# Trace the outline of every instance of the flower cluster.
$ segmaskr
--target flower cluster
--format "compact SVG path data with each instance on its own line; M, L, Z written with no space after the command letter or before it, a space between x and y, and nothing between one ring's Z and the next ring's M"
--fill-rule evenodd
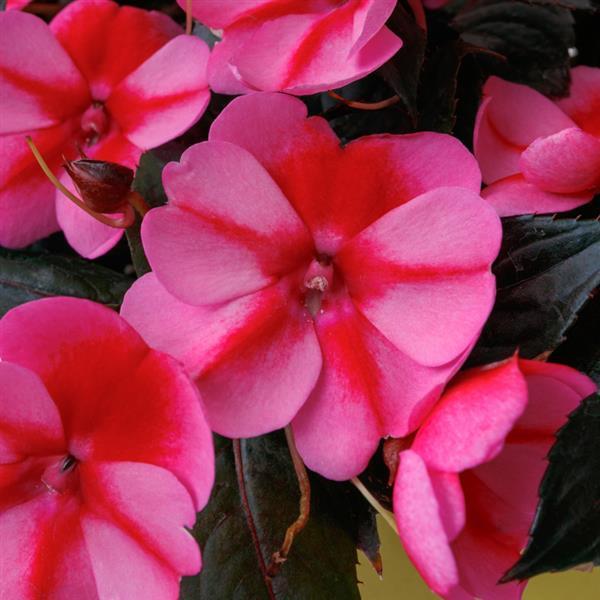
M142 153L181 136L206 113L211 91L237 96L210 116L209 138L190 146L161 172L168 204L141 211L141 243L151 270L132 283L123 300L120 313L86 300L59 296L14 307L0 321L0 598L178 598L180 577L200 571L200 552L189 530L209 498L215 474L211 432L242 439L286 428L306 466L331 480L349 480L363 472L384 438L398 442L392 502L400 538L417 569L434 592L450 600L520 598L524 583L495 587L526 544L549 448L569 413L597 389L592 379L568 367L514 356L483 367L463 370L494 305L497 284L491 268L503 242L500 216L567 211L590 201L600 190L600 68L574 67L570 96L552 101L529 87L492 77L485 84L474 131L474 155L456 138L443 133L373 134L343 144L324 115L311 116L301 96L338 88L375 72L407 43L387 26L397 0L177 0L218 39L212 48L164 14L102 0L74 0L47 24L14 1L0 16L2 51L0 58L0 246L21 249L59 230L82 257L93 259L115 247L124 230L106 224L121 213ZM66 189L81 192L87 212L57 191L31 154L25 137ZM414 1L415 18L425 23L421 3ZM441 7L444 1L427 0L428 9Z

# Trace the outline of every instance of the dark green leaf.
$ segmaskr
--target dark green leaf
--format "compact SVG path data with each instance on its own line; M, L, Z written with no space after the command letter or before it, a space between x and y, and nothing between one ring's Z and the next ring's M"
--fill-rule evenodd
M550 357L550 361L569 365L589 375L600 386L600 292L596 292L593 298L579 314L576 322L569 331L567 339Z
M131 278L112 270L82 259L72 257L13 251L0 248L0 316L12 308L29 301L54 296L71 296L90 299L117 309L120 305L124 294L132 283Z
M507 79L530 85L548 95L564 95L568 94L570 62L568 48L575 46L574 20L569 10L559 6L532 4L516 0L482 0L474 3L468 3L453 20L453 25L466 43L501 54L506 61L489 58L490 68L496 74Z
M497 298L493 311L469 360L469 365L480 364L502 359L510 355L518 348L522 357L532 358L557 348L592 292L600 283L600 222L594 220L554 219L550 217L525 216L503 220L504 236L503 245L493 269L497 278Z
M389 85L400 98L401 102L412 121L414 128L417 123L417 98L420 74L424 58L427 39L426 33L416 22L411 10L399 2L387 24L390 29L403 40L403 45L393 58L381 67L379 72Z
M233 600L323 600L359 600L355 568L356 554L353 540L341 524L337 514L345 508L332 502L330 489L325 487L319 477L311 477L312 493L311 516L305 529L296 537L288 559L271 581L262 575L261 564L268 565L274 552L280 548L286 528L297 518L299 497L298 485L284 438L279 433L240 441L246 494L258 540L258 546L254 544L240 500L231 441L217 437L217 479L209 505L200 515L193 532L203 549L203 569L199 576L183 579L181 599L212 598L225 598Z
M587 563L600 564L600 394L596 393L587 398L570 416L568 422L559 430L556 441L549 454L549 464L540 488L540 500L527 547L517 564L504 576L503 581L522 580L544 572L563 570Z

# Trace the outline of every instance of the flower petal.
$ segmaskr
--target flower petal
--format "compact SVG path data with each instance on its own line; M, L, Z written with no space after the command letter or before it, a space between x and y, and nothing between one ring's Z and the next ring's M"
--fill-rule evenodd
M573 121L553 102L535 90L527 86L506 81L497 77L490 77L484 87L484 97L492 97L487 109L490 122L500 136L511 144L525 148L537 138L551 135L563 129L575 126Z
M74 2L63 8L51 22L50 28L60 43L68 53L89 84L94 101L105 101L114 87L172 38L182 33L181 28L168 16L157 11L149 11L128 6L120 7L115 3L108 0L87 0L83 2Z
M570 194L580 192L600 190L600 139L583 131L577 127L565 129L548 137L538 139L528 146L521 156L520 167L526 181L535 185L545 191Z
M459 583L456 563L450 547L442 518L440 506L432 482L432 478L424 462L416 452L408 450L401 453L393 493L394 512L399 534L408 555L427 584L438 594L444 595Z
M511 437L517 437L521 439L525 436L533 437L545 434L552 438L557 430L565 424L568 416L579 404L582 400L597 390L597 385L590 378L576 370L563 365L538 361L521 359L519 362L521 371L525 374L528 387L529 401L526 409L516 425Z
M125 462L108 463L79 464L82 495L85 499L85 509L112 522L136 540L141 550L157 556L177 574L192 575L198 572L200 567L200 555L196 542L183 526L193 527L196 517L194 506L187 491L170 471L149 464Z
M491 460L501 449L507 436L527 405L527 389L525 379L519 368L518 359L515 357L497 366L469 370L456 377L418 432L412 447L423 459L430 469L452 472L459 472Z
M581 65L571 69L571 84L569 97L556 101L557 105L582 129L592 135L600 137L600 69L598 68Z
M510 143L494 126L489 117L489 105L493 101L493 97L486 97L479 107L476 119L473 142L474 154L479 164L484 182L488 184L519 172L519 162L521 154L525 147Z
M180 576L153 553L141 548L133 537L105 518L89 513L81 517L81 527L90 558L99 598L143 598L149 600L160 600L164 598L178 598Z
M36 374L22 367L4 360L0 362L0 389L2 389L2 403L0 403L0 463L14 462L28 456L57 454L64 450L65 442L60 415L52 399Z
M286 90L299 94L309 94L340 86L355 80L377 69L401 47L402 41L388 29L384 28L384 24L394 7L394 2L389 0L369 0L358 3L353 0L326 13L287 13L277 18L259 21L254 30L254 35L233 54L230 61L238 71L243 81L254 88L269 91ZM225 37L234 33L226 30ZM273 53L273 47L277 47L277 52Z
M194 307L184 304L168 294L152 274L136 282L126 295L122 309L123 314L140 332L150 344L173 355L184 362L195 378L202 395L212 429L228 437L252 437L287 425L308 397L318 377L321 367L321 354L312 323L302 308L300 299L293 296L295 286L288 280L220 306L210 307ZM154 308L159 302L161 307L161 316L158 323Z
M587 203L593 198L593 192L584 192L569 194L558 194L545 191L533 184L526 181L522 174L518 174L504 178L493 183L484 189L481 194L484 199L490 203L501 217L537 213L537 214L561 212L567 211Z
M167 43L121 82L112 93L106 105L112 116L118 123L123 134L136 146L146 149L158 146L183 133L200 118L207 106L210 96L206 79L206 67L209 54L208 46L200 39L186 35L181 35ZM175 63L177 68L172 68Z
M463 188L437 188L389 212L345 245L336 258L336 263L343 273L349 293L359 310L397 347L419 363L429 366L442 365L457 358L477 336L491 309L495 293L494 277L490 274L490 266L499 249L501 230L499 220L492 210L487 209L479 196Z
M79 522L79 513L77 503L67 500L57 494L43 494L37 498L0 512L0 538L2 542L2 551L0 555L0 597L9 599L36 600L40 597L40 589L48 598L83 598L91 600L99 600L87 550L84 543Z
M485 598L485 600L520 600L527 582L515 582L499 585L498 580L519 558L518 552L499 543L494 537L483 535L481 531L468 529L453 543L452 547L455 554L460 576L461 587L467 590L468 594L465 598Z
M224 28L236 21L244 18L253 17L254 13L260 11L260 14L268 14L272 11L277 11L277 4L281 4L276 0L244 0L244 2L237 2L233 3L229 0L212 0L209 2L192 2L192 14L197 20L211 28L218 29ZM307 3L307 0L287 0L286 5L302 10L302 5ZM182 9L186 10L186 0L176 0Z
M24 134L0 137L0 245L11 248L19 248L24 247L57 231L59 227L56 216L55 202L56 190L44 174L26 144ZM77 126L71 121L32 133L32 139L52 169L56 171L60 168L61 152L70 146L69 141Z
M324 358L320 377L308 400L294 419L293 424L297 447L307 466L328 478L339 480L348 479L363 471L381 439L386 436L403 437L415 429L438 398L445 383L459 366L452 364L437 368L422 367L397 349L372 326L354 307L349 299L341 297L332 300L325 298L322 306L323 312L316 317L316 328Z
M280 94L264 93L241 97L230 103L215 121L210 132L210 139L228 141L249 150L269 172L313 234L319 251L334 254L341 244L390 210L425 192L443 185L455 185L479 192L481 181L477 163L462 144L450 136L428 133L400 136L371 136L352 143L342 150L339 141L324 119L317 117L306 118L306 108L300 100ZM371 201L375 193L378 203Z
M20 306L8 312L0 322L0 356L5 360L19 364L36 372L44 383L60 412L69 441L70 450L78 459L115 460L145 462L171 470L189 490L198 508L206 502L213 480L213 453L210 432L204 418L197 392L179 364L166 355L150 350L136 332L113 311L99 304L79 299L61 297L42 300Z
M0 97L2 101L2 118L0 122L0 134L6 134L27 131L57 125L85 108L90 101L89 92L85 82L68 55L55 39L47 25L36 16L16 11L0 12L0 28L3 50L0 56Z
M312 244L307 231L277 186L261 165L245 150L231 144L219 142L208 142L193 146L184 153L180 163L169 163L163 173L165 188L171 201L169 205L152 210L143 220L142 235L147 257L162 284L181 300L193 305L223 302L260 289L272 283L307 260L312 250Z

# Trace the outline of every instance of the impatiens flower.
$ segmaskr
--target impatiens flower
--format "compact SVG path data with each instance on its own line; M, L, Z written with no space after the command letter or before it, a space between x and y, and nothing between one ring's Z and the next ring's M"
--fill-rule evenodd
M498 365L467 371L456 377L417 433L411 447L400 454L394 490L394 510L400 536L409 555L427 584L442 597L457 600L480 598L487 600L511 600L520 598L524 587L522 583L497 585L498 580L518 559L525 545L536 508L538 488L547 463L546 456L554 440L554 434L566 421L567 416L581 400L595 391L596 385L588 378L569 367L515 358Z
M0 13L0 37L3 43L0 58L0 93L2 117L0 123L0 246L21 247L62 228L69 242L83 256L93 258L106 252L121 238L122 231L99 223L57 192L39 168L25 142L25 135L30 134L43 155L57 174L65 173L60 167L64 156L70 159L79 157L79 147L91 158L115 162L135 168L143 150L157 146L179 135L201 116L209 99L205 72L209 52L205 43L191 36L180 35L181 29L164 14L120 6L108 0L76 0L59 13L48 26L38 17L16 11Z
M397 0L222 0L192 0L192 12L195 18L222 35L222 40L215 45L209 61L208 77L211 88L218 92L229 94L245 93L253 90L282 91L297 94L309 94L341 86L371 73L395 54L403 42L384 25L395 7ZM177 0L185 8L186 0Z
M32 0L7 0L6 3L6 10L15 10L20 9L27 5Z
M170 204L148 212L142 227L143 244L154 272L137 281L125 298L122 313L152 345L179 358L195 378L202 393L213 430L230 437L254 436L292 423L298 447L307 465L331 478L346 479L362 471L383 435L405 435L416 428L473 344L493 304L496 286L489 268L498 251L501 234L498 216L479 196L480 176L475 159L456 139L442 134L379 135L362 138L343 148L324 118L307 116L304 103L288 95L265 93L243 96L230 103L213 124L208 142L195 145L163 170L163 181Z
M170 357L150 349L122 317L101 305L73 298L52 298L25 304L8 312L0 322L0 590L0 598L25 600L46 598L85 599L178 599L180 576L197 572L201 565L199 550L184 526L193 527L196 512L206 504L213 481L213 454L211 436L203 414L197 390L178 363Z
M580 65L572 70L572 81L569 98L553 101L533 89L494 77L489 79L484 88L484 99L479 109L474 136L474 151L480 165L484 181L488 186L481 195L495 206L501 216L506 216L529 213L548 213L566 211L588 202L600 189L600 69Z

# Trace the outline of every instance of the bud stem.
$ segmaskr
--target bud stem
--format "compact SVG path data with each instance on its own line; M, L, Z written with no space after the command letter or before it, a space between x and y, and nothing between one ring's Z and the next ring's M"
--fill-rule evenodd
M115 219L93 211L89 207L62 184L52 171L41 154L30 136L26 136L26 142L43 172L53 185L64 195L81 209L103 224L114 228L125 229L133 224L135 216L133 209L128 204L122 217Z
M192 13L192 0L186 0L186 6L185 10L186 14L186 22L185 33L189 35L192 33L193 26Z
M400 99L398 95L391 96L390 98L377 102L363 102L351 100L345 98L331 90L327 92L330 97L352 108L363 110L379 110L396 104Z
M142 218L150 209L150 208L143 198L138 192L132 191L127 196L127 201L140 215Z
M311 490L309 478L304 464L297 450L292 430L289 424L285 429L285 433L290 453L298 481L300 490L299 514L296 520L287 528L281 548L272 555L272 560L267 570L269 576L274 577L278 572L282 564L286 561L295 537L303 530L308 521L310 513L310 502Z

